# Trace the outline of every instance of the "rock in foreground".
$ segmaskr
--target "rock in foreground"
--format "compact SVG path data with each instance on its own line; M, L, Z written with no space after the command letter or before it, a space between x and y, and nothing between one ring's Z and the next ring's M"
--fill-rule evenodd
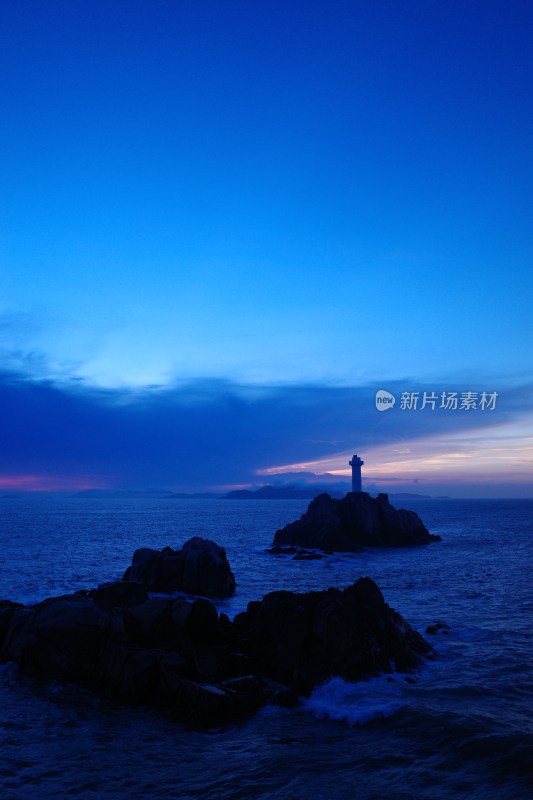
M126 571L122 580L140 582L151 592L172 593L178 591L208 597L228 597L234 593L236 584L224 549L211 540L193 536L178 551L166 546L161 552L150 548L141 548L134 552L131 565Z
M190 601L183 597L156 597L145 599L143 584L104 584L96 590L53 598L27 607L5 601L1 603L0 650L2 661L15 661L23 673L35 677L76 684L123 702L153 706L197 728L225 724L249 715L266 703L289 705L297 703L297 694L309 694L318 683L337 675L351 681L380 672L411 670L431 648L384 600L374 581L364 577L347 589L305 593L275 592L253 603L232 622L206 599Z
M273 547L288 545L341 552L354 551L363 546L382 547L410 546L440 541L440 537L429 533L419 516L415 512L396 508L391 505L386 494L380 494L375 499L365 492L351 492L341 499L335 499L326 493L318 495L309 505L307 510L300 519L287 525L274 535Z
M266 595L262 601L249 603L247 611L237 616L233 622L234 634L243 650L252 658L257 671L287 686L300 694L309 694L317 685L334 676L338 676L348 681L355 681L376 673L389 672L393 668L401 672L408 671L420 664L421 656L427 654L431 649L427 642L395 611L386 604L380 589L369 577L359 579L355 584L343 590L331 588L327 590L300 594L287 591L277 591Z

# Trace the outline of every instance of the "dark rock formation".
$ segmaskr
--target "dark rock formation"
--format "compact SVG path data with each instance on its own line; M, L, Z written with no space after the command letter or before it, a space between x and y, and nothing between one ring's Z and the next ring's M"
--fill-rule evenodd
M126 608L144 603L148 600L148 593L143 583L136 581L116 581L101 584L95 589L90 592L90 595L97 606L105 610L109 610L114 607L119 607Z
M254 658L256 671L278 681L301 694L308 694L315 686L333 676L339 676L349 681L354 681L379 672L389 672L393 667L400 671L413 669L431 649L423 637L411 628L401 616L386 604L378 587L370 578L363 578L343 591L336 589L300 594L284 591L270 593L261 601L250 602L246 611L236 617L233 624L241 647Z
M341 499L335 499L325 493L318 496L310 503L306 512L296 521L277 531L274 537L273 546L278 547L288 545L334 551L357 551L361 546L383 547L407 546L440 541L440 537L430 534L419 517L415 512L402 509L398 510L391 505L386 494L379 494L376 499L364 492L351 492Z
M12 602L8 600L2 600L0 603L0 650L6 636L14 613L17 608L21 608L22 604Z
M444 635L450 635L450 626L446 623L441 622L437 622L437 623L427 626L425 633L431 635L436 635L440 633Z
M294 546L273 546L265 551L274 555L292 555L293 560L322 560L325 556L324 552L318 553ZM326 551L330 554L331 554L331 551Z
M135 606L126 607L122 604L104 609L96 602L97 594L79 592L73 595L51 598L32 606L14 608L1 649L2 659L15 661L23 673L31 676L75 684L107 695L123 702L155 705L179 719L202 726L228 722L250 713L263 703L261 680L252 676L247 684L230 683L233 678L243 678L244 660L235 661L230 644L231 623L225 615L220 615L209 601L201 599L191 602L183 598L153 598Z
M167 547L160 551L148 548L140 548L133 554L132 564L125 572L123 580L139 582L150 592L172 593L177 591L209 597L227 597L234 593L236 583L224 549L211 540L193 537L178 550Z
M367 577L343 591L334 589L309 593L275 592L253 603L232 622L207 600L166 597L144 598L144 588L138 585L106 584L93 591L52 598L28 607L0 602L0 654L3 661L15 661L23 673L35 677L71 683L105 694L121 702L151 705L191 725L202 727L228 723L241 718L268 702L286 706L297 704L297 694L308 693L319 683L338 674L349 681L394 668L403 671L412 669L431 646L384 602L380 589Z

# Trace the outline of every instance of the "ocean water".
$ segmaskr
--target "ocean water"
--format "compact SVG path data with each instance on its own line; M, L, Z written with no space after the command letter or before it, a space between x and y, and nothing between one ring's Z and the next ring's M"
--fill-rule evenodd
M19 675L13 663L0 666L0 797L4 800L175 798L181 800L331 800L406 800L452 798L520 800L533 796L532 771L532 565L533 501L411 501L431 531L444 537L442 543L402 550L372 550L307 562L265 553L277 528L301 515L307 501L258 501L123 499L31 495L0 498L0 596L27 603L120 577L138 546L178 546L193 534L212 538L225 547L238 583L236 595L218 606L232 615L272 589L289 588L298 591L346 586L367 574L381 587L386 600L420 631L439 621L448 624L448 631L429 637L438 655L409 680L397 674L350 685L336 677L321 687L297 709L266 708L240 725L200 733L188 730L147 710L118 707L78 688L39 683Z

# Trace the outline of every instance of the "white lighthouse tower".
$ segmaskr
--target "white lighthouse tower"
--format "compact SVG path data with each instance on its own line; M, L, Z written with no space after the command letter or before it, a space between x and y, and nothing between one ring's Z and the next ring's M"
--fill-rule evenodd
M361 467L365 462L355 454L352 459L349 464L352 468L352 492L362 492L361 475Z

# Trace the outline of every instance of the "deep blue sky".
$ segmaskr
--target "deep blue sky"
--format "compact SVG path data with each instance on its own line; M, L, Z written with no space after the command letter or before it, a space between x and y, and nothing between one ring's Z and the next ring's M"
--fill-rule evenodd
M532 381L532 185L533 7L530 2L427 0L396 2L267 2L128 0L15 0L2 4L0 45L1 158L0 317L4 367L37 396L43 381L68 395L77 380L76 396L107 390L109 404L155 383L167 397L192 380L202 404L213 396L212 386L255 387L263 399L273 385L300 398L302 384L316 391L367 387L367 406L377 386L498 390L504 399L489 423L520 425L527 408L512 416L504 398ZM385 434L376 412L369 424L365 405L328 447L310 448L304 435L264 457L246 448L258 434L253 422L234 441L240 467L226 482L248 482L254 470L316 460L372 442L380 447L412 435L398 414L394 433ZM153 476L164 484L186 483L183 465L190 465L195 485L224 481L215 444L216 469L206 467L191 442L179 455L180 471L155 456ZM45 474L34 465L51 453L49 430L43 430L23 461L6 454L1 474ZM52 473L81 472L86 454L79 442L63 462L56 453ZM425 459L441 424L428 416L417 436ZM97 471L108 481L129 480L104 450ZM319 412L310 422L318 441L327 439ZM226 434L243 417L238 410L224 422ZM184 421L178 404L172 407L178 430ZM62 428L54 441L69 440ZM105 438L99 421L93 432Z

